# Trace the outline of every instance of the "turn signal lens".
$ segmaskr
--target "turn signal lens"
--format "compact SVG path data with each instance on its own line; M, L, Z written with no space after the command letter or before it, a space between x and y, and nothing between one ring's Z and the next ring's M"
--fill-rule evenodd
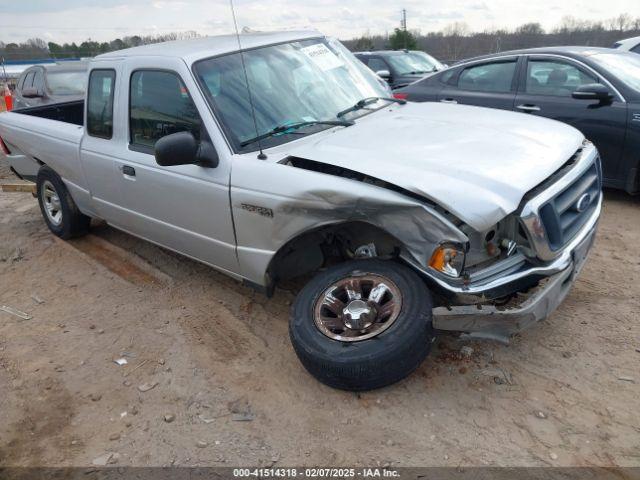
M429 262L430 267L452 277L458 277L461 273L464 267L465 255L464 251L452 245L440 245L433 253Z

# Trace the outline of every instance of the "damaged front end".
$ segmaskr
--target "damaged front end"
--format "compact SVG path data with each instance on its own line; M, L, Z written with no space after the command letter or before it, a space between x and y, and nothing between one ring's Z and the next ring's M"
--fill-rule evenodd
M481 231L476 230L441 206L419 195L379 179L342 167L289 155L277 163L278 175L265 177L255 170L265 168L265 164L253 164L253 175L242 175L243 166L239 161L235 169L245 184L235 183L231 193L238 244L238 255L244 277L268 288L278 281L310 273L331 263L330 258L378 257L400 259L421 273L434 295L435 305L433 321L436 329L458 331L475 336L504 339L549 315L566 296L593 242L601 205L601 176L597 152L591 144L585 144L560 170L525 196L520 207L492 226ZM272 193L288 191L288 196ZM584 194L590 197L587 205L584 200Z
M599 157L593 145L585 144L556 174L526 195L519 209L487 232L480 234L468 232L472 253L475 249L479 263L467 269L463 278L457 282L431 275L445 293L446 299L444 305L434 309L434 326L439 329L465 332L471 336L504 340L510 336L545 318L559 306L569 292L586 259L594 241L602 203L602 175ZM496 257L493 262L482 261L482 255Z

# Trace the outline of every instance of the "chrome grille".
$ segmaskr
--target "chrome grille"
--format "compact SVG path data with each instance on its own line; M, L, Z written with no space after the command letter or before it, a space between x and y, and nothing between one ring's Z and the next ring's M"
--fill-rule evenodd
M546 183L539 186L527 194L520 214L522 224L526 232L535 256L548 262L561 254L563 250L583 229L593 224L593 218L599 213L602 199L602 171L597 151L593 145L587 142L574 156L575 160Z
M540 207L540 218L545 229L551 251L558 251L576 235L591 216L597 207L597 199L602 187L602 179L599 158L579 177L571 184L546 203Z

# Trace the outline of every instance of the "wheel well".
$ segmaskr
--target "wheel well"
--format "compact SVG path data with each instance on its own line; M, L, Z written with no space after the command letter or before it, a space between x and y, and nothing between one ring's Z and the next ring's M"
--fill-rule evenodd
M374 225L360 221L354 221L323 226L316 229L305 232L289 241L281 247L271 260L268 270L268 274L273 287L277 282L311 274L321 268L355 258L362 257L394 258L398 256L402 247L402 242L384 230Z

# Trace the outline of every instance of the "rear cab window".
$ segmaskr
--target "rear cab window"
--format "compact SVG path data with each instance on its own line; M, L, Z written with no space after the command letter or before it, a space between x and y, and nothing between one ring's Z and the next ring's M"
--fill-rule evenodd
M87 133L92 136L107 139L111 139L113 134L113 121L114 91L116 74L114 70L110 69L95 69L90 72L87 99Z
M185 131L191 132L198 141L200 140L202 123L196 107L188 91L177 73L171 71L155 70L137 70L132 73L130 80L129 124L130 136L130 149L152 154L154 145L160 138L175 133Z

